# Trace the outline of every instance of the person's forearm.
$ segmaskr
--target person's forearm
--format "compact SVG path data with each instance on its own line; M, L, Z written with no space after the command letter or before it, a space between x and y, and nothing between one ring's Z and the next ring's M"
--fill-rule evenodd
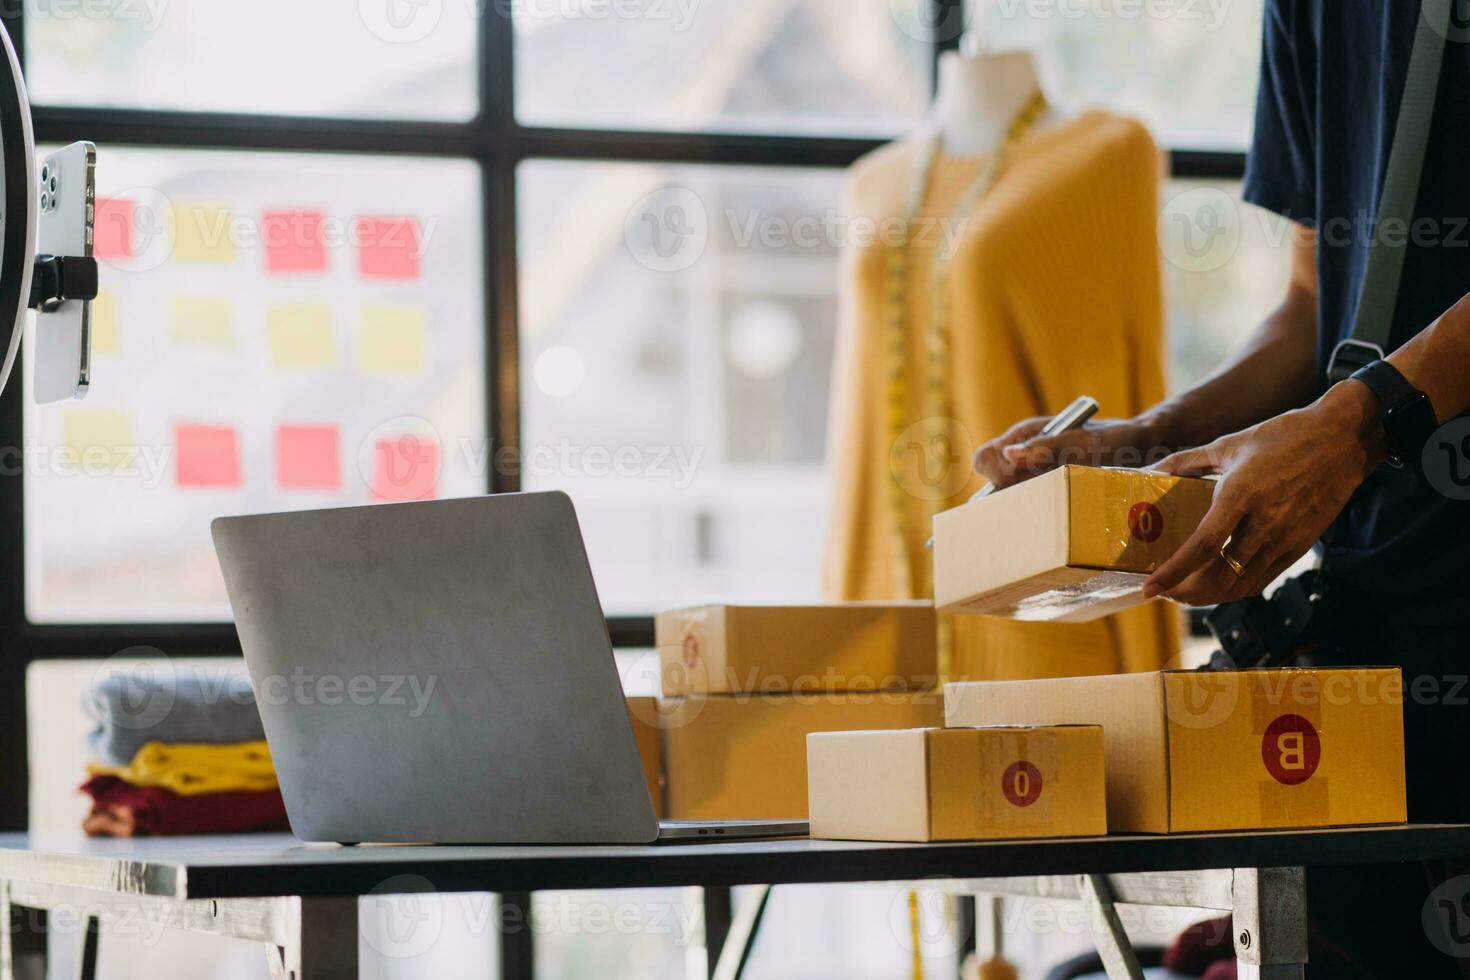
M1224 366L1195 387L1171 397L1143 414L1141 419L1157 431L1159 444L1174 450L1202 445L1308 403L1315 392L1317 310L1313 294L1293 290L1274 314L1265 321L1247 343Z
M1470 409L1470 295L1454 306L1432 325L1387 358L1412 385L1428 395L1439 420L1444 423Z

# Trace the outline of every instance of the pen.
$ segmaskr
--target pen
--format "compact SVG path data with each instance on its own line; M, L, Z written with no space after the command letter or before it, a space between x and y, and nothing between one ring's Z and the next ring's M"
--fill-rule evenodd
M1045 438L1055 436L1079 428L1096 415L1100 407L1097 400L1089 396L1081 396L1055 416L1043 427L1035 438ZM967 503L972 503L990 495L996 490L996 484L990 483L974 494ZM931 537L926 543L926 548L932 548L935 540Z

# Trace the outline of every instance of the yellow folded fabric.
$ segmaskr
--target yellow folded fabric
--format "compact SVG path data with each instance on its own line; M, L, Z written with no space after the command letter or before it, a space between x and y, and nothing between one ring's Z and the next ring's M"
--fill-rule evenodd
M88 765L88 772L95 776L111 776L136 786L161 787L186 796L220 792L270 790L279 786L266 741L262 740L230 744L167 744L159 742L146 742L127 766Z

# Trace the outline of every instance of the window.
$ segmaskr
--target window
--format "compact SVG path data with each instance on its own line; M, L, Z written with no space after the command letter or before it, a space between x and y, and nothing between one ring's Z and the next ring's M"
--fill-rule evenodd
M27 615L32 623L228 621L230 613L208 533L217 515L473 494L486 486L475 451L485 440L484 334L479 170L471 161L108 148L99 171L99 259L104 287L94 310L94 385L81 402L25 408Z
M71 0L30 0L25 4L26 78L33 99L38 105L113 106L117 108L402 119L468 120L478 111L473 3L404 4L394 0L356 3L303 3L298 0L253 0L249 3L171 3L166 0L103 0L84 4Z

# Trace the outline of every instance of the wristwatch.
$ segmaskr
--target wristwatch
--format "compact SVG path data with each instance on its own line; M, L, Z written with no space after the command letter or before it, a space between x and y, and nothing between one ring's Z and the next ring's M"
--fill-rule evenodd
M1350 379L1362 382L1375 394L1381 406L1381 419L1387 438L1389 464L1397 468L1419 459L1425 446L1438 427L1438 421L1430 399L1425 393L1417 389L1388 361L1380 359L1371 363L1352 374Z

